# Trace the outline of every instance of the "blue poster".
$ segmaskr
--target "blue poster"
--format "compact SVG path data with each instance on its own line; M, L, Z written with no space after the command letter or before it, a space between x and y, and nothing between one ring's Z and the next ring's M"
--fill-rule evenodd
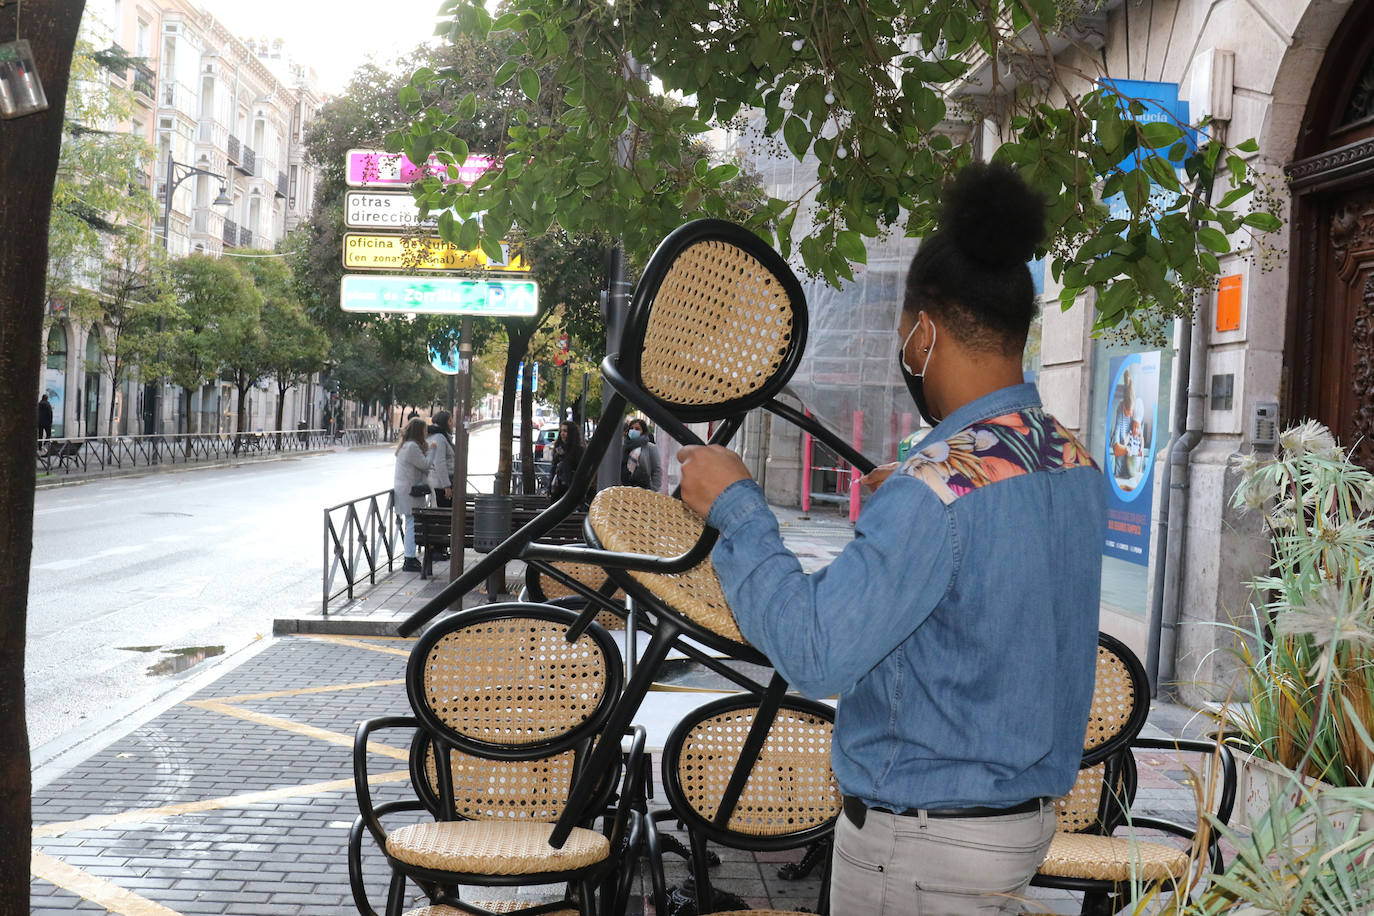
M1109 366L1110 387L1103 467L1107 490L1107 524L1103 555L1142 565L1148 565L1153 491L1152 474L1155 462L1160 376L1160 352L1152 351L1111 358Z

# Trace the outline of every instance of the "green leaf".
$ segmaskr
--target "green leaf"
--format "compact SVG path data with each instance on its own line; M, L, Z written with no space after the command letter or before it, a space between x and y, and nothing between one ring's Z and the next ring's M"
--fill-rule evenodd
M788 118L784 125L784 139L788 147L796 158L801 159L809 148L812 137L811 131L800 118L793 116Z
M1233 147L1238 151L1246 153L1253 153L1258 151L1259 147L1257 141L1253 138L1249 138Z
M466 121L472 119L476 113L477 103L475 92L469 92L462 99L456 109L456 113L459 118Z
M1197 234L1198 241L1211 251L1219 253L1227 253L1231 251L1231 245L1225 234L1219 230L1208 226L1198 227Z
M1097 311L1099 315L1099 320L1110 320L1113 325L1119 322L1121 317L1136 298L1136 290L1135 285L1130 279L1124 279L1113 282L1097 300Z
M1245 182L1233 188L1224 195L1217 206L1222 209L1230 207L1235 203L1254 191L1253 183Z
M532 102L536 102L538 98L540 86L540 81L537 72L531 68L525 68L520 71L519 78L519 82L521 90L526 97Z
M481 249L490 260L498 262L504 260L505 255L501 245L499 236L495 237L484 235L481 240Z
M519 62L514 60L508 60L499 67L494 76L494 83L498 86L504 85L512 79L520 68Z
M606 179L606 173L595 165L588 165L579 169L576 175L576 181L578 185L583 188L589 188L600 184Z
M739 175L740 169L736 164L726 163L711 168L704 177L703 182L713 186L718 186L734 179Z
M1282 226L1282 222L1278 217L1271 213L1263 211L1257 211L1246 215L1242 221L1244 225L1254 228L1263 232L1271 232L1279 230Z
M866 247L860 234L853 230L841 230L836 237L836 246L839 252L847 261L866 264Z
M1167 121L1146 122L1140 126L1141 145L1153 149L1157 149L1170 146L1179 140L1182 136L1182 130L1177 124Z
M469 219L464 221L458 232L456 244L465 251L477 248L480 232L480 222L476 219Z

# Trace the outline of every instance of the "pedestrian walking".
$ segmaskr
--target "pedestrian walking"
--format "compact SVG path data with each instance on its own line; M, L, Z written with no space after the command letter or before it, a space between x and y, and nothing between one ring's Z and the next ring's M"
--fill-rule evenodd
M551 464L549 495L551 501L557 500L565 493L571 485L574 473L583 456L584 448L577 425L572 421L564 421L560 427L560 433L553 445Z
M1068 792L1077 777L1094 683L1105 501L1104 478L1081 443L1042 408L1035 385L1023 383L1022 352L1036 307L1027 263L1045 232L1044 203L1008 165L968 165L947 190L938 230L924 239L911 263L897 337L900 370L918 410L932 428L903 464L885 466L865 478L876 489L857 521L854 540L828 567L808 576L781 542L777 523L738 455L721 446L683 448L683 499L721 533L712 559L741 630L805 696L839 696L831 761L845 801L835 832L830 911L837 916L880 913L1011 914L1043 859L1056 826L1052 799Z
M436 506L444 508L452 508L452 487L455 455L450 427L451 417L449 411L441 411L435 414L427 431L427 442L430 465L428 483L433 490ZM434 559L447 560L450 555L448 549L441 549L434 552Z
M53 409L48 396L45 392L40 398L37 407L37 423L39 439L52 439L53 415Z
M632 418L625 425L625 438L622 451L623 457L622 484L659 491L662 483L662 468L657 448L648 435L648 430L644 421L638 418Z
M402 571L419 572L422 568L417 556L414 509L425 505L430 490L427 480L430 469L430 462L427 454L426 423L417 417L408 421L396 450L393 497L396 513L403 518L404 561Z

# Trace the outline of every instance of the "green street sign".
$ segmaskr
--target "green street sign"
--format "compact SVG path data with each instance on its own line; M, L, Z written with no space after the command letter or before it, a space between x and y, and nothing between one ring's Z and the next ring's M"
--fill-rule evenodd
M357 275L344 275L341 286L341 309L350 312L390 312L501 317L534 317L538 311L538 285L533 280Z

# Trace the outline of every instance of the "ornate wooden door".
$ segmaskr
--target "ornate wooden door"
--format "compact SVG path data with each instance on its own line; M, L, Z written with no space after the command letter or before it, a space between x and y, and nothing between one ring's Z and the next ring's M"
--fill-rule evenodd
M1293 194L1292 275L1287 342L1287 421L1310 417L1324 422L1366 467L1374 468L1374 0L1354 4L1332 43L1312 91L1295 161L1287 168Z

